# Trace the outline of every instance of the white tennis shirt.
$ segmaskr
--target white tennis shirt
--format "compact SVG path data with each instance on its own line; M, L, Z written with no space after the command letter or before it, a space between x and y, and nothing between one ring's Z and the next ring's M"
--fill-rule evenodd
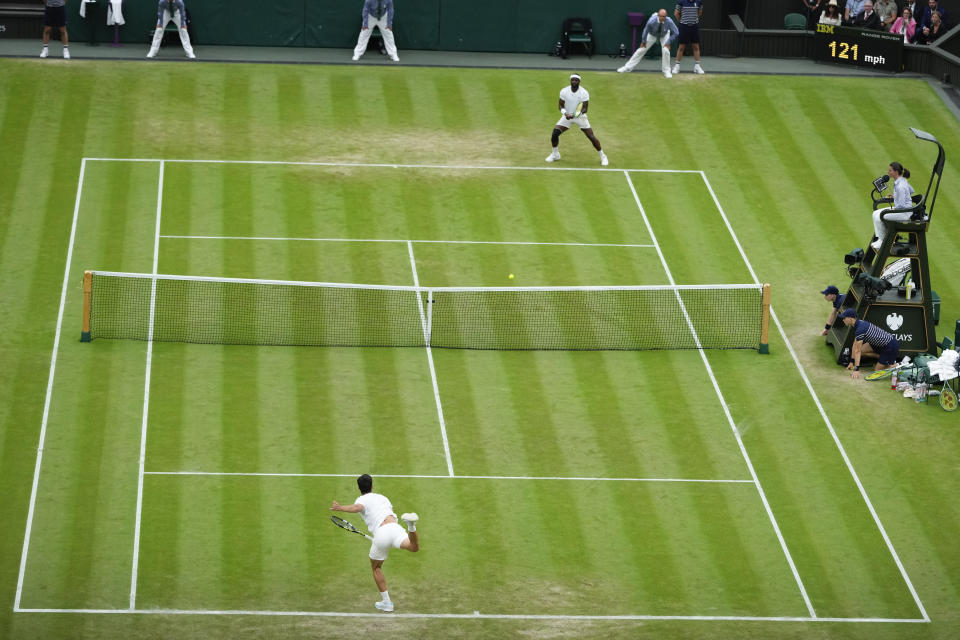
M390 500L384 495L371 492L357 498L354 504L359 504L363 506L362 517L369 531L373 533L389 515L396 517Z
M559 99L564 101L564 109L566 113L575 113L578 103L589 101L589 94L583 86L578 87L577 91L574 93L569 85L560 90Z

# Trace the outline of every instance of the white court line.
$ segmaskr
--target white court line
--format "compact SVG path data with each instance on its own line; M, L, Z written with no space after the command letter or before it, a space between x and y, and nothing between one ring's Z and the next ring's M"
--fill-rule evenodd
M687 173L692 174L701 173L700 170L654 169L623 169L552 166L492 166L458 165L404 164L380 163L350 163L295 161L238 160L182 159L156 158L125 158L91 157L84 160L108 162L160 162L184 164L222 164L338 167L377 168L447 169L452 170L489 170L554 171L619 172L625 171L643 173Z
M880 618L823 618L781 616L663 615L600 615L518 614L460 613L408 613L396 612L388 614L378 613L319 611L222 610L147 609L139 610L115 609L31 609L15 609L18 613L70 613L93 614L161 615L271 616L288 617L370 618L439 619L551 620L572 621L712 621L764 622L843 623L923 623L929 621L920 619Z
M518 476L462 475L423 475L401 474L384 474L372 473L372 477L379 478L412 479L444 479L509 480L555 481L618 482L698 483L735 484L754 484L752 479L707 479L685 478L628 478L606 477L542 477ZM305 477L336 478L344 477L355 478L361 474L305 473L261 472L215 472L193 471L146 471L145 475L192 476L253 476L276 477Z
M479 241L457 240L424 240L325 238L281 237L270 237L264 236L256 237L234 236L184 235L161 235L162 239L229 240L270 241L336 242L381 243L449 244L486 245L560 246L587 247L654 248L651 244L580 243L566 242L534 242L512 241Z
M747 451L729 409L704 350L697 349L705 366L713 387L755 484L759 495L766 511L811 618L817 618L816 613L773 513ZM625 171L624 174L650 236L654 243L670 284L675 286L675 281L663 254L629 174ZM699 339L680 296L678 291L676 295L686 318L688 326L699 346Z
M129 599L131 610L135 609L136 599L141 528L146 443L149 408L152 361L154 318L155 310L157 279L151 282L151 295L146 358L139 461L135 527L130 590ZM154 276L158 274L159 246L159 235L161 223L162 199L165 165L161 161L159 169L155 229L155 239L152 271Z
M82 160L78 179L73 216L58 313L53 347L43 410L30 498L15 597L14 610L18 609L20 605L32 527L32 522L35 513L39 479L48 422L63 320L64 311L72 262L72 256L77 227L83 182L85 173L86 161Z
M416 293L424 338L431 379L440 426L444 451L449 475L454 477L454 471L439 389L430 343L430 337L423 306L422 296L418 290ZM412 242L407 242L408 249L414 285L419 290L420 286ZM428 296L433 297L429 292Z
M883 525L828 416L806 373L804 368L771 304L770 311L771 315L798 371L840 453L842 458L858 489L884 541L924 620L930 622L929 617ZM702 178L709 192L755 283L759 284L759 280L736 235L705 173L701 172Z

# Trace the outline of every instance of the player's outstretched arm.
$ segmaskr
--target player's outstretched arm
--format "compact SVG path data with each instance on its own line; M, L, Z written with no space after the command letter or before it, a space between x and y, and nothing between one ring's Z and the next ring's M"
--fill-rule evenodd
M339 511L351 513L358 513L363 511L363 506L359 504L341 505L338 501L334 500L330 509L334 511Z

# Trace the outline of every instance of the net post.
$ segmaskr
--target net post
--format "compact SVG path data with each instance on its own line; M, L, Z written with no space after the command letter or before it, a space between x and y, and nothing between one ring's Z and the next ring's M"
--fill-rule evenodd
M769 330L770 310L771 298L770 283L764 283L762 289L762 303L761 326L761 336L759 350L759 354L769 354Z
M91 342L90 316L92 289L92 271L88 270L84 272L83 283L82 327L81 342Z

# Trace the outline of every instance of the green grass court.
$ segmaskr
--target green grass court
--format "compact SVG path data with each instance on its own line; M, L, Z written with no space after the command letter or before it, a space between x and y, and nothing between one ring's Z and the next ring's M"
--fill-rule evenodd
M0 528L0 637L237 638L349 637L381 631L426 637L861 638L951 638L960 624L958 417L843 374L818 334L830 309L817 292L827 284L848 285L842 255L870 239L869 185L896 158L911 170L913 188L924 191L935 155L908 132L911 125L935 134L947 150L946 170L929 238L933 287L943 300L938 336L951 335L960 310L956 120L925 81L903 79L707 76L584 74L593 126L612 163L604 169L583 134L572 130L561 138L561 163L544 164L564 73L502 70L53 62L0 60L0 268L6 275L0 316L0 481L6 515ZM469 351L448 349L260 347L80 339L82 276L85 269L238 278L450 287L772 283L771 355L750 351ZM329 524L329 501L353 502L356 476L368 471L399 512L420 512L421 553L393 552L384 569L397 611L379 614L364 541Z

